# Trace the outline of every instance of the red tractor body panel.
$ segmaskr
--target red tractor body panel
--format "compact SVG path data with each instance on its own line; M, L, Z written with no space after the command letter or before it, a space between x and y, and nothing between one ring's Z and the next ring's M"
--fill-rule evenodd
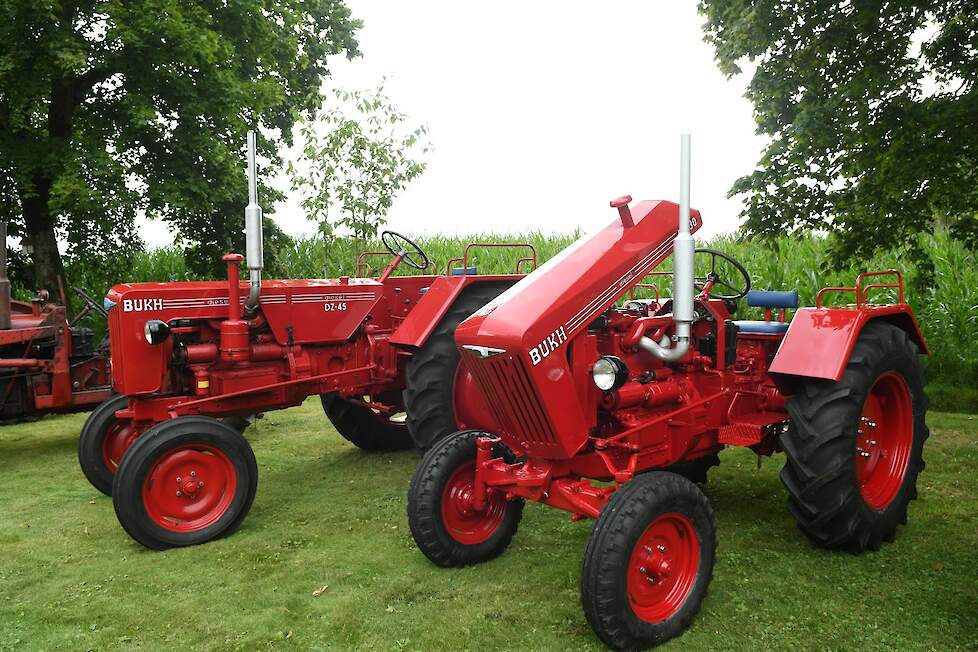
M436 277L411 313L406 317L390 340L393 345L409 347L421 347L465 288L474 284L495 281L515 282L523 278L523 275L464 275Z
M928 353L928 348L910 307L906 304L887 305L864 305L859 307L801 308L797 310L769 369L772 373L804 377L821 378L837 381L841 379L861 330L870 320L881 319L892 322L907 332L911 339L920 347L921 353Z
M507 422L502 425L517 448L553 459L571 458L588 440L591 421L587 415L588 403L569 398L579 394L582 376L571 371L575 351L569 345L573 338L672 253L672 242L677 233L679 205L665 201L642 201L631 208L635 226L623 227L619 219L560 253L461 324L456 331L456 341L461 347L466 365L484 388L489 406ZM698 210L691 213L691 231L702 226ZM498 351L481 357L465 345Z

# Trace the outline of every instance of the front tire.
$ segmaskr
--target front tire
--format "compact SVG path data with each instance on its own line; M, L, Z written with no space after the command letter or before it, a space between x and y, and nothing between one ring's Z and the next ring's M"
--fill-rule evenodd
M159 423L137 440L125 454L116 474L113 486L113 502L119 522L131 537L148 548L162 549L200 544L230 534L238 528L250 509L257 489L257 464L251 447L242 435L219 420L201 416L183 416Z
M486 434L478 431L463 431L444 438L429 450L418 466L411 482L408 498L408 521L414 539L421 550L432 562L443 567L459 567L489 560L501 554L512 540L521 519L524 503L522 499L508 500L499 492L489 492L486 507L481 510L475 509L471 502L477 446L476 439Z
M602 510L590 534L584 554L581 577L581 598L586 618L603 642L616 649L642 649L660 644L682 633L699 611L712 577L716 552L716 530L714 514L707 498L694 483L676 474L661 471L638 475L613 494Z
M129 402L126 396L118 395L110 398L97 406L89 415L80 433L78 447L79 464L83 473L92 486L104 494L111 496L114 474L124 454L139 434L130 422L117 419L114 413L127 407Z
M916 346L903 330L884 322L869 322L862 330L840 381L809 380L787 404L791 420L781 442L788 458L780 476L789 493L789 508L803 533L819 547L847 549L856 553L869 549L878 550L884 541L893 541L898 524L906 524L908 503L916 497L916 478L923 468L922 447L929 434L925 421L927 399L923 389L923 375Z

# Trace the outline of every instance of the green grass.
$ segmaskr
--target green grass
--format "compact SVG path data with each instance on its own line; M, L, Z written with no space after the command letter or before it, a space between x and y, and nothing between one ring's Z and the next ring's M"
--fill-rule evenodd
M580 560L591 523L572 523L565 512L530 504L510 550L493 562L459 571L436 568L415 548L405 521L406 489L418 458L414 452L366 456L329 429L315 400L295 409L271 413L249 432L261 471L257 500L241 530L229 538L199 547L158 553L145 550L126 536L116 521L111 502L83 480L75 459L76 438L85 416L53 417L0 430L0 650L125 649L601 650L579 607L578 584ZM928 462L908 524L881 552L856 556L813 549L793 525L777 475L782 460L766 459L759 470L748 450L726 450L706 489L718 517L719 551L715 577L702 612L685 635L663 649L978 650L978 604L974 598L978 541L978 416L930 413L932 436L924 452Z

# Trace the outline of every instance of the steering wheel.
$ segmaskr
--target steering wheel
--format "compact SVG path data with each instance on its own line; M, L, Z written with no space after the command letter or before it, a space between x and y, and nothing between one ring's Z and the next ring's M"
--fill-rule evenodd
M391 231L384 231L381 235L382 242L389 252L395 256L402 256L402 262L415 269L420 270L424 270L429 266L430 262L427 256L418 245L401 234Z
M742 264L730 256L720 251L709 248L698 248L694 251L696 256L704 255L710 257L709 272L701 276L694 276L694 284L700 293L710 283L710 291L707 295L713 299L728 300L736 300L746 295L751 290L751 280L749 274ZM731 273L731 268L742 277L742 283L731 284L735 282L727 279L727 274ZM712 291L719 287L729 290L732 294L720 294ZM722 262L718 268L718 259Z
M108 314L103 305L96 301L83 289L79 287L73 287L72 289L86 305L86 309L82 311L86 313L91 309L106 319L108 318ZM80 317L76 317L75 321L79 321Z

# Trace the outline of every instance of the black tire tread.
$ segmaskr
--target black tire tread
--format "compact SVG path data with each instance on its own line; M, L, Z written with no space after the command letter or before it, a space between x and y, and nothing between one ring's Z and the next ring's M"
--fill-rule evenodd
M902 329L885 322L873 321L863 327L842 378L837 382L815 379L805 382L787 403L790 420L788 429L780 439L787 457L781 473L781 479L788 493L789 510L804 534L817 546L859 553L867 549L878 550L883 543L894 539L897 526L906 523L908 503L917 496L916 479L924 467L922 447L929 434L925 421L927 398L923 388L923 375L916 346ZM907 382L913 404L914 442L904 485L891 504L881 512L870 509L862 500L854 468L856 430L865 398L879 374L894 365Z
M441 497L445 482L463 462L476 458L476 438L485 434L477 431L463 431L441 439L424 455L415 472L409 488L407 509L409 526L413 537L421 550L432 562L442 567L460 567L485 561L497 557L507 548L516 532L522 516L524 501L520 499L509 501L504 519L496 533L489 540L477 545L462 544L451 537L444 528L440 514Z
M102 455L102 444L107 431L115 420L114 413L128 406L128 398L123 395L116 395L99 404L89 415L81 430L78 443L78 458L80 467L84 475L91 485L105 495L111 496L114 472L106 467Z
M126 452L121 461L113 482L113 504L119 522L132 538L148 548L159 550L199 544L229 535L238 529L251 508L257 489L258 472L256 459L250 445L243 435L219 420L203 416L183 416L159 423L138 438ZM242 490L229 512L215 523L199 531L175 533L165 530L152 522L146 514L142 498L142 487L145 475L159 455L173 446L193 442L205 442L218 447L226 452L239 470L238 485Z
M581 571L581 601L586 618L601 640L612 648L625 650L640 649L661 643L683 632L699 612L712 578L717 546L715 516L709 501L695 483L674 473L658 471L638 475L613 493L596 521L586 544ZM654 510L654 516L667 511L680 510L683 505L691 511L698 511L705 520L706 532L698 531L701 541L701 572L685 605L671 619L652 625L639 621L632 613L628 604L623 576L637 539L649 522L649 512Z
M322 394L321 399L324 412L337 431L342 437L362 450L370 452L383 452L405 450L412 448L414 443L406 426L379 419L369 408L349 401L335 394Z

